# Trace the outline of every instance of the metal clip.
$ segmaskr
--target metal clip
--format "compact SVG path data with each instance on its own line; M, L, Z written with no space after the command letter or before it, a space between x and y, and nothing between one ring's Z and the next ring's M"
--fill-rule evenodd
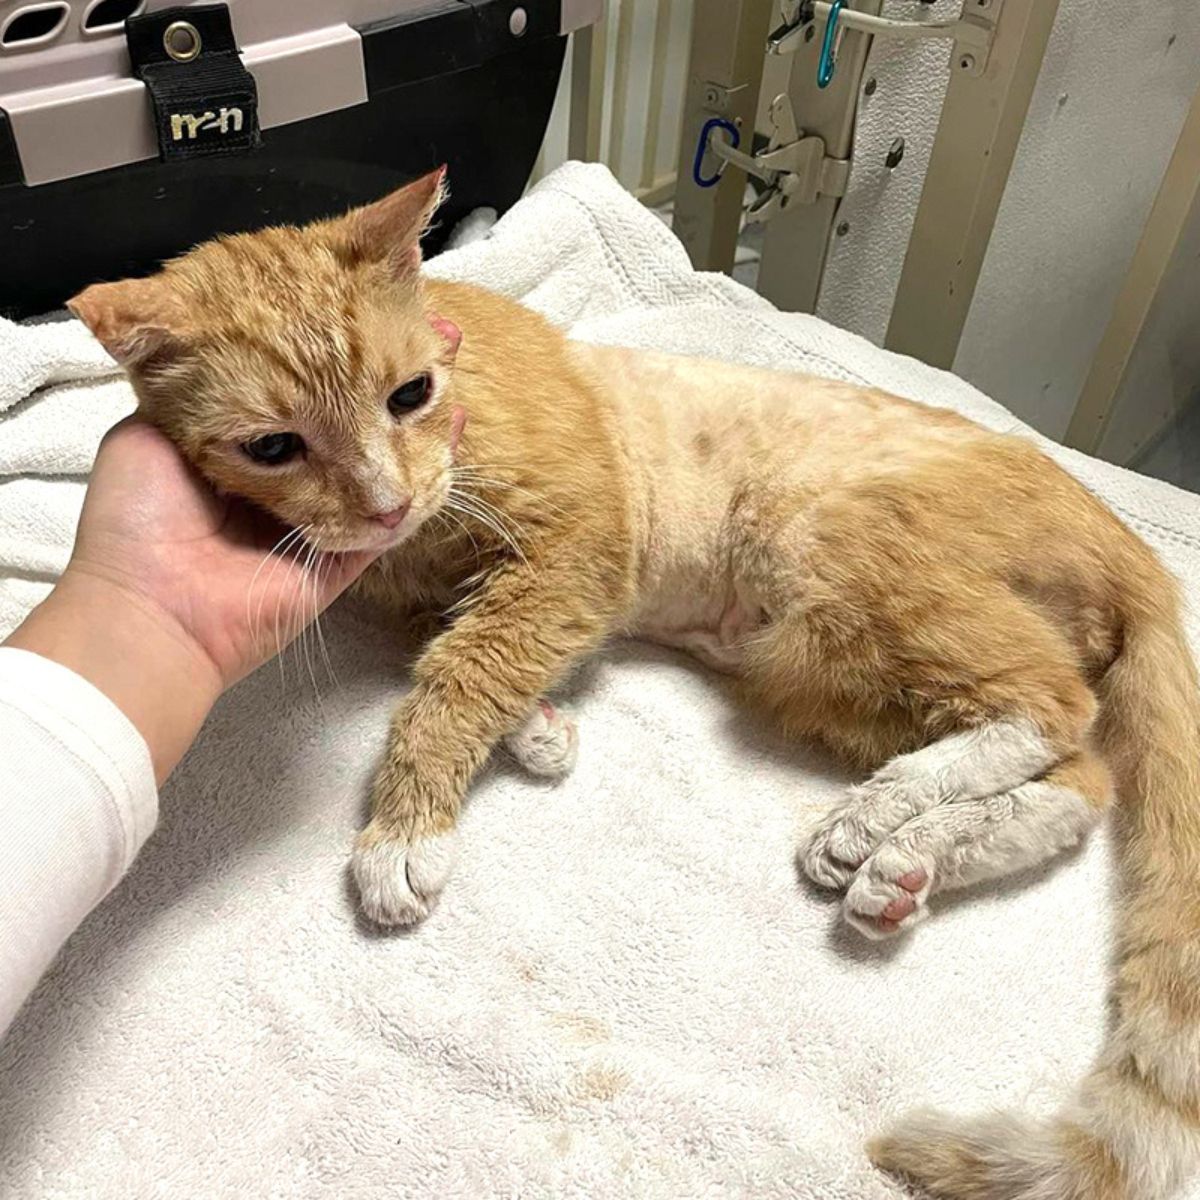
M798 8L795 17L775 30L768 39L768 52L774 54L792 53L798 49L806 26L813 21L825 21L825 32L818 71L818 85L824 88L833 77L840 38L848 31L905 41L921 41L929 39L951 40L954 44L954 65L968 75L982 75L986 68L996 27L1005 0L977 0L968 12L953 20L906 21L882 17L845 7L845 0L806 0ZM831 41L831 29L836 31L836 41Z
M717 117L707 121L702 129L693 166L693 179L699 187L713 187L721 176L725 164L731 164L766 183L766 187L746 212L747 223L763 223L793 203L812 204L821 195L840 196L845 194L849 176L850 161L826 157L824 140L815 136L803 136L797 127L790 98L782 93L772 102L769 112L772 134L766 150L753 156L738 150L739 132L732 124ZM722 160L722 167L713 175L705 176L700 173L705 152L711 152Z
M730 136L732 142L724 144L735 150L740 142L740 132L733 123L720 117L713 117L706 121L701 130L693 163L693 182L702 189L711 188L719 183L729 159L714 145L710 143L711 134L716 129L720 129ZM712 148L722 160L720 165L711 176L701 175L703 160L706 152Z
M837 56L844 30L839 29L839 19L846 0L833 0L828 15L817 68L817 86L823 90L832 82L836 68Z

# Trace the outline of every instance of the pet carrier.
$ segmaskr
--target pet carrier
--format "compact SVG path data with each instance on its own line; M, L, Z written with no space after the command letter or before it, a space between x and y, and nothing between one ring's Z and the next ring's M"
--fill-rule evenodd
M456 219L480 204L504 209L519 198L533 165L550 116L569 32L598 18L603 0L232 0L223 4L175 4L145 0L0 0L0 311L14 317L52 309L89 282L146 272L161 260L217 233L316 218L376 197L444 161L450 168L451 197L431 250Z

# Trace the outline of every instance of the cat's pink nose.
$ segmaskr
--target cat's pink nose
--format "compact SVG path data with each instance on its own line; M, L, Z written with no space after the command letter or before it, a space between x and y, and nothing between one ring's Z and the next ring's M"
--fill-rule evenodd
M371 519L379 523L389 530L397 528L405 518L410 506L410 502L406 501L402 506L388 511L372 514Z

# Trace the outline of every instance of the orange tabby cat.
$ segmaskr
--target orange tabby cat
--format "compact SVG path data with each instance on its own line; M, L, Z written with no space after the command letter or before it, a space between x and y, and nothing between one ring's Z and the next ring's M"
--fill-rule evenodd
M1147 1200L1170 1195L1194 1163L1200 1127L1200 698L1171 580L1150 551L1101 504L1027 442L987 432L953 414L820 379L574 343L526 308L475 288L420 278L418 239L441 197L441 172L336 221L216 240L169 264L152 279L89 287L71 305L130 374L144 414L166 431L213 482L268 507L322 552L389 546L362 586L408 616L433 611L447 623L416 664L414 688L400 705L353 864L365 912L382 924L411 924L426 915L452 871L458 805L473 775L501 738L535 771L564 773L573 761L574 729L541 697L605 637L624 632L684 647L737 679L742 694L797 736L817 737L876 772L827 818L801 855L805 872L844 894L845 919L872 938L904 932L922 918L929 894L1030 867L1074 843L1098 820L1120 781L1124 896L1116 989L1119 1017L1103 1056L1070 1108L1049 1124L1000 1115L965 1123L928 1113L912 1117L871 1147L875 1160L945 1196L973 1200Z

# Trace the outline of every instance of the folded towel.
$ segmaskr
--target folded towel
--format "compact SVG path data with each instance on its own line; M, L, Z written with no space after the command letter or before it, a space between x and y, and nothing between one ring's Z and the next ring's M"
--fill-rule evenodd
M847 777L824 757L782 740L733 707L720 680L675 654L635 644L614 646L582 671L563 697L580 721L580 765L564 785L545 787L498 760L475 789L463 819L463 859L438 911L416 932L383 937L359 922L344 865L395 699L408 685L388 628L351 601L326 618L336 684L316 665L319 697L296 650L226 696L163 795L162 823L127 880L73 938L0 1049L0 1174L5 1195L24 1197L581 1197L786 1197L804 1200L898 1200L905 1192L865 1163L862 1138L914 1103L1048 1109L1083 1075L1104 1032L1111 875L1106 836L1035 876L935 902L935 916L904 942L875 946L839 926L834 902L798 881L792 854L815 817L840 794ZM525 300L580 337L811 370L958 409L994 428L1020 430L1019 422L964 383L804 316L785 315L724 277L694 273L673 236L597 166L566 165L547 179L480 240L437 258L430 273L474 281ZM1 390L0 620L9 624L62 562L79 484L56 473L82 470L102 424L131 405L125 385L101 380L109 364L94 354L95 382L50 386L29 400ZM1200 583L1200 499L1058 448L1052 452L1147 537L1195 595ZM16 388L44 386L83 351L80 330L0 327L0 361L27 354Z

